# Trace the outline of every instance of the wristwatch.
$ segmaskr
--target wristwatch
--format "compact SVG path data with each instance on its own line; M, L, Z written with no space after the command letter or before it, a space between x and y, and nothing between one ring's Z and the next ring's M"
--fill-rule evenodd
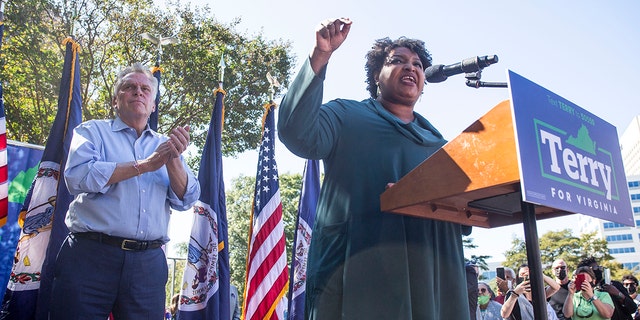
M592 302L599 299L598 298L595 294L588 300L588 302Z

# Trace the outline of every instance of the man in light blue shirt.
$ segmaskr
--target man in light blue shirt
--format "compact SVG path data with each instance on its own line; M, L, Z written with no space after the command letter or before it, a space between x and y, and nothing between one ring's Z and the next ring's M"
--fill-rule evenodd
M116 319L163 319L167 270L166 258L161 246L169 240L167 234L170 210L189 210L201 194L199 183L181 156L189 144L189 127L176 127L169 136L161 135L150 129L147 123L150 115L154 110L157 81L146 67L135 64L121 71L115 85L113 106L117 114L116 119L87 121L75 128L64 174L69 191L75 196L65 219L70 232L57 257L51 307L51 319L106 319L111 312Z

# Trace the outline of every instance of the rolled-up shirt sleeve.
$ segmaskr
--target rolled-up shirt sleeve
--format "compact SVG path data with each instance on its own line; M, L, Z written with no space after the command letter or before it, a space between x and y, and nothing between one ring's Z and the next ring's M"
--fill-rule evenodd
M90 130L88 130L87 124L82 124L74 129L69 152L64 172L64 176L67 187L72 195L76 195L84 192L89 193L106 193L109 189L108 182L116 167L117 163L115 162L104 161L101 155L101 140L95 138Z
M168 198L171 208L176 210L183 211L190 209L195 203L199 199L200 193L200 186L199 182L188 167L181 155L181 162L184 167L187 174L188 180L185 195L184 193L183 199L179 199L175 192L170 188Z

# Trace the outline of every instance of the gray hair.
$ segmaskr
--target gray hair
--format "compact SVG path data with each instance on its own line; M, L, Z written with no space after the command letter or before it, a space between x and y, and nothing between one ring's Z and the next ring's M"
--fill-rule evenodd
M151 83L153 93L152 96L156 96L158 88L158 81L153 75L149 68L145 66L138 62L136 62L120 71L117 76L117 79L114 88L113 97L116 98L121 87L123 82L123 78L128 74L136 72L145 74Z

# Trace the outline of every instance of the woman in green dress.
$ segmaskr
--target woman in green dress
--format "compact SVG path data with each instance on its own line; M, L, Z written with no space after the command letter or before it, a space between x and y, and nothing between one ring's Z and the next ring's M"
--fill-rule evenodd
M362 101L338 99L323 104L323 84L330 57L346 39L352 25L351 19L342 18L323 21L316 31L316 44L281 103L278 120L278 135L290 151L303 158L323 160L325 173L308 258L305 314L307 319L470 319L465 281L461 226L453 223L381 212L379 196L384 190L409 172L446 143L441 134L422 116L414 112L414 106L423 93L425 81L424 69L431 65L431 58L422 41L403 37L396 40L386 38L377 40L366 56L367 88L371 97Z

